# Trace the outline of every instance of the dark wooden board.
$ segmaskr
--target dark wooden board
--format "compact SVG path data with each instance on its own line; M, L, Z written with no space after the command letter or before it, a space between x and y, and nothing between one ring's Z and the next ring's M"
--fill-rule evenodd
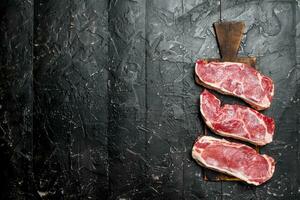
M74 0L51 1L39 0L3 0L0 4L0 60L1 64L0 97L1 124L0 131L1 166L0 175L0 199L101 199L153 199L224 200L299 199L300 168L299 151L300 87L299 64L300 40L297 36L299 24L299 11L296 1L243 1L221 0L224 19L243 20L246 24L239 54L243 58L256 54L258 70L271 77L275 83L275 95L271 108L263 112L276 119L275 141L259 150L277 159L276 170L273 178L264 185L257 187L236 181L204 181L202 168L191 159L191 148L196 137L204 132L199 109L199 95L202 90L194 81L194 63L197 58L220 57L212 24L219 19L219 1L173 0L140 1L126 0L119 1L93 0L88 1ZM222 102L244 104L236 98L220 95Z
M209 62L224 62L226 61L231 62L235 62L244 63L249 65L255 68L256 61L256 57L238 57L238 52L243 33L245 26L244 22L214 22L214 27L218 43L221 58L211 58L203 59ZM241 181L240 179L217 172L204 168L204 180L209 181ZM206 135L210 132L210 136L211 135L215 135L209 131L206 125L204 125L204 134ZM203 85L199 79L195 73L195 80L198 85ZM255 147L256 150L259 151L259 147Z

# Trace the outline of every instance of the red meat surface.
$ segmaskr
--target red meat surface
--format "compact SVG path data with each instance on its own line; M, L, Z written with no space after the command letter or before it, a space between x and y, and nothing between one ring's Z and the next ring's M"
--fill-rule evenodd
M223 139L217 139L213 137L207 136L202 136L197 139L193 147L192 152L192 156L196 161L200 165L211 169L217 171L236 177L250 184L259 185L265 182L270 179L273 175L275 168L275 162L273 158L269 156L265 155L261 155L249 146L242 144L227 141Z
M263 110L269 107L271 103L274 93L274 85L272 80L268 77L261 74L256 70L252 67L246 64L241 63L227 62L208 62L204 60L197 60L195 68L195 72L198 78L197 82L204 86L208 88L213 89L224 94L230 95L238 97L242 99L248 103L254 108L258 110Z
M222 106L220 100L206 89L200 94L200 110L205 122L210 129L217 134L227 137L238 139L249 142L256 145L264 145L268 143L272 142L275 128L275 123L273 119L260 113L253 109L245 106L237 105L226 104Z

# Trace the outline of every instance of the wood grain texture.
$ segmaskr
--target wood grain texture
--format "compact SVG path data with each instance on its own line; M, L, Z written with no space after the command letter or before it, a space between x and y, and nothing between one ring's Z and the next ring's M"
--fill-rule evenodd
M223 21L221 22L216 22L214 23L214 27L217 38L218 43L221 57L222 61L233 61L237 57L238 49L240 48L240 44L245 26L244 22L240 21L235 21L237 22L231 21Z

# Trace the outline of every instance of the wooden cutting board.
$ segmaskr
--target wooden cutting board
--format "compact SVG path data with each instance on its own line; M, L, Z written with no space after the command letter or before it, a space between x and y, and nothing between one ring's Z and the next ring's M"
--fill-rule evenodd
M237 22L231 21L224 21L222 22L217 22L213 24L217 39L221 58L209 58L203 59L209 62L214 61L221 62L225 61L245 63L255 68L256 61L256 57L239 57L238 52L243 34L245 26L244 22L236 21ZM204 180L211 181L241 181L240 179L207 169L203 167L204 173ZM207 135L209 131L205 124L204 130L204 134ZM201 84L197 76L195 74L195 79L197 83L201 85ZM256 147L256 150L259 151L259 147Z

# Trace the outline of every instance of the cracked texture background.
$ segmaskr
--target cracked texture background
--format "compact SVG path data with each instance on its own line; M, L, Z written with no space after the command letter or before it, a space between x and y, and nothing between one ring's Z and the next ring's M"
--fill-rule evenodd
M57 1L35 0L1 0L0 5L0 160L1 165L0 180L0 199L174 199L300 199L300 113L300 2L295 0L272 1L244 0L221 0L222 19L245 21L246 28L239 52L241 56L256 56L258 69L275 81L275 95L271 108L263 112L276 120L276 133L273 143L262 148L261 152L273 156L277 162L274 177L264 185L256 187L237 182L203 182L203 171L191 158L190 153L193 142L203 131L203 122L199 114L198 104L201 88L194 83L194 61L199 58L220 57L211 23L220 19L220 6L217 1L203 0L88 0L65 0ZM218 95L226 102L244 103L236 99Z

